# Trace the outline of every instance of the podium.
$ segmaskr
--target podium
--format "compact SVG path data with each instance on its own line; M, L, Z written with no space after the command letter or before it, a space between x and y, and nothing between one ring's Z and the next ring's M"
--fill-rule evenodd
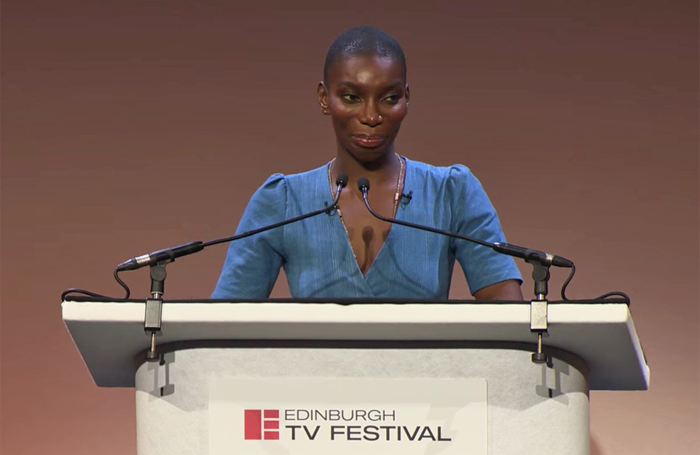
M531 302L478 302L474 301L420 302L324 302L280 300L268 302L164 301L161 312L162 329L155 339L159 361L145 361L151 338L144 332L145 302L133 300L111 302L76 298L62 302L63 319L97 387L135 387L138 455L376 454L589 455L589 390L641 391L649 387L649 370L627 304L607 301L549 302L546 308L546 336L542 338L547 363L532 362L537 343Z

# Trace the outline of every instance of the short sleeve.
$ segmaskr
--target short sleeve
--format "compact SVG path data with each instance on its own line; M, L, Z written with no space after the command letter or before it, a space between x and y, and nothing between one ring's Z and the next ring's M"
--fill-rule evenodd
M450 197L452 213L452 226L453 232L488 242L505 242L505 237L496 211L479 181L467 167L462 165L455 165L450 168L447 185L447 193ZM512 257L496 252L488 247L454 238L453 245L455 257L462 267L472 295L479 290L502 281L513 279L522 283L522 277Z
M231 242L217 283L211 297L215 299L264 299L269 297L284 262L283 247L283 228L280 227ZM286 216L287 196L287 186L283 174L273 174L255 192L250 199L236 230L237 235L284 220Z

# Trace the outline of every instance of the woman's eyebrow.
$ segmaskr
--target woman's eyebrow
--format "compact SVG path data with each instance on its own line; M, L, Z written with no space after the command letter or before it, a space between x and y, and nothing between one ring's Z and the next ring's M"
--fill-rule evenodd
M340 86L345 86L352 89L357 90L359 90L363 87L349 81L342 81L337 84ZM385 87L384 91L392 90L391 89L403 87L403 83L397 81Z

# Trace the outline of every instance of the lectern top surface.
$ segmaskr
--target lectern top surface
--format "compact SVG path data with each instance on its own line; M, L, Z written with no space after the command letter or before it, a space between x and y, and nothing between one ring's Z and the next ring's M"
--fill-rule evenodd
M397 341L456 341L536 343L536 337L530 330L530 306L527 302L503 303L469 301L436 303L301 303L289 301L258 303L211 301L187 302L165 301L162 312L162 334L156 338L159 344L195 340L254 340ZM545 345L568 351L584 359L588 363L590 388L594 390L646 390L649 383L649 370L627 305L623 303L597 302L564 302L549 304L548 309L549 336L545 338ZM111 302L78 299L63 302L63 319L97 386L116 387L134 387L135 357L149 348L149 338L144 331L145 302L141 301Z

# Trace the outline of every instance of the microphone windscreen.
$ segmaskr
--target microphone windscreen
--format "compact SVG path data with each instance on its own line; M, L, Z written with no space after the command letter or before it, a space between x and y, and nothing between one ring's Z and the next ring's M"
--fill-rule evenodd
M368 191L370 187L369 180L365 177L360 177L357 182L358 189L361 191Z
M340 173L337 177L336 181L336 185L345 188L348 182L348 177L345 173Z

